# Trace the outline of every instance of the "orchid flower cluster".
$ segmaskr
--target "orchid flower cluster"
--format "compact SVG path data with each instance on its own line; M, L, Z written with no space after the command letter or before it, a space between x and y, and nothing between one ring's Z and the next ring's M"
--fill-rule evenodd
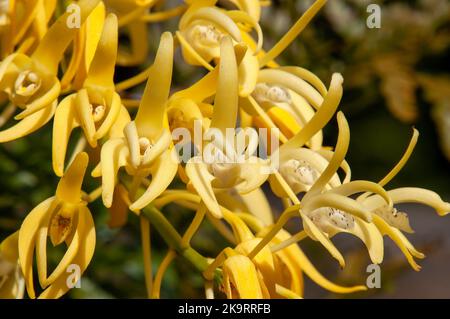
M26 215L19 230L4 240L0 247L0 297L21 298L26 291L29 298L60 298L74 286L68 285L68 266L77 265L82 275L92 260L96 243L95 223L88 205L100 198L110 213L109 227L122 227L130 214L140 220L145 281L149 298L159 298L165 271L177 257L186 258L203 277L206 298L301 298L303 294L303 274L328 291L345 294L367 289L362 285L345 287L323 277L297 244L307 238L318 242L344 268L346 260L331 240L337 233L349 233L362 240L373 264L382 264L384 235L394 241L414 270L421 269L414 259L424 258L403 233L412 233L407 213L398 211L396 204L412 202L428 205L442 216L450 212L450 205L431 190L412 187L386 189L387 185L407 162L417 142L418 132L414 129L410 143L400 161L378 182L352 179L349 163L345 160L350 140L349 126L344 114L338 110L343 93L343 77L335 72L327 86L312 72L297 66L280 66L275 60L298 36L325 4L327 0L316 0L312 5L272 48L264 50L264 36L260 26L261 12L271 2L263 0L187 0L172 8L166 8L161 0L80 0L65 9L66 1L46 0L12 0L0 2L0 73L1 121L0 143L22 139L48 124L53 126L52 149L52 168L60 179L54 195L41 203ZM138 67L144 65L150 53L148 26L167 20L178 20L178 29L164 32L154 42L159 44L152 64L140 73L120 83L114 81L115 67ZM206 219L230 245L214 256L203 256L190 244ZM252 136L245 137L242 151L233 143L243 135L237 130L229 137L203 141L204 134L211 130L221 133L238 128L265 129L268 135L276 132L276 140L263 146ZM180 89L171 88L175 61L199 69L200 79ZM193 212L192 221L181 234L161 210L170 202ZM167 244L169 250L156 271L152 270L150 228L155 229ZM179 160L179 142L173 135L181 127L202 137L183 140L183 145L192 144L196 150L185 163ZM49 273L47 255L48 240L54 246L62 245L65 251L57 266ZM322 129L335 118L338 124L337 144L332 147L324 145ZM208 149L228 161L206 162L197 150ZM285 229L287 222L294 218L300 220L304 229L294 235ZM99 188L84 193L82 186L87 177L99 182ZM268 192L282 203L284 210L280 215L266 197ZM145 89L138 99L129 93L144 81ZM268 149L266 158L255 155L258 148ZM67 22L77 17L79 28ZM123 35L130 40L122 44L118 37ZM72 134L76 130L82 135L77 140ZM75 145L68 157L69 142Z

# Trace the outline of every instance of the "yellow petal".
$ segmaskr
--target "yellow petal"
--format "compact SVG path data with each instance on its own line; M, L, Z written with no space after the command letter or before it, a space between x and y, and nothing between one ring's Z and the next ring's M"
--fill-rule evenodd
M253 19L251 16L246 13L242 11L236 10L231 10L226 12L227 15L236 22L250 25L256 32L258 37L257 46L256 44L255 54L256 54L262 49L263 41L263 33L261 28L257 20ZM242 39L239 41L238 42L242 42Z
M97 85L105 87L114 87L114 74L117 55L118 34L117 17L113 14L108 14L104 24L102 34L89 69L89 71L85 86L93 86Z
M239 96L243 97L247 97L253 92L257 82L259 69L258 59L254 56L250 50L248 50L245 55L243 60L238 69L239 75Z
M218 78L217 92L215 97L214 108L214 112L211 124L212 127L220 129L224 137L227 128L235 128L236 124L238 107L238 74L236 57L231 39L229 37L225 37L221 43L221 53L220 68Z
M329 251L333 258L337 260L342 268L346 267L345 266L345 261L342 255L327 236L320 230L317 227L304 213L300 212L305 230L311 238L318 241ZM306 274L308 274L305 268L304 270Z
M337 187L331 189L329 192L333 192L333 193L345 196L350 196L364 191L368 191L377 194L383 198L386 204L388 204L392 209L393 205L392 200L386 190L380 186L380 184L367 181L351 181L351 182L343 184Z
M100 48L100 43L102 35L102 31L105 27L105 13L106 9L102 0L98 4L92 12L88 17L85 24L86 32L85 44L85 48L83 54L83 64L84 62L83 71L84 75L86 76L92 65L93 60L97 54ZM113 48L111 47L113 55L117 51L117 47ZM114 41L113 37L110 41ZM113 29L108 31L113 32ZM112 37L114 35L112 32Z
M322 104L314 116L302 129L302 130L291 139L280 147L280 149L291 148L298 148L303 146L307 142L330 121L336 110L339 105L343 93L342 82L343 84L343 79L341 75L335 72L332 77L329 90Z
M215 196L211 183L215 178L214 176L210 174L208 170L207 165L203 162L201 157L195 157L190 159L186 165L186 173L196 191L200 196L207 207L214 217L218 218L222 218L222 212Z
M263 297L256 269L254 265L250 259L241 255L236 255L226 259L223 265L223 279L225 292L229 300L236 297L242 299L262 299Z
M0 132L0 143L3 143L15 140L30 134L44 126L53 116L57 105L56 99L52 104L28 116L21 120L13 126L6 129Z
M83 152L77 155L75 159L64 174L60 180L57 187L56 193L56 197L64 202L69 203L78 204L81 199L81 189L85 173L89 160L87 153Z
M42 202L31 211L24 220L19 232L19 259L21 267L26 283L27 291L30 298L34 299L35 295L33 279L33 260L35 243L35 239L39 230L39 226L45 218L50 208L54 201L54 196Z
M302 297L291 290L281 286L277 284L276 287L276 293L286 298L287 299L303 299Z
M275 285L277 278L274 262L271 251L267 245L257 253L255 257L252 258L252 262L255 264L256 268L261 274L265 285L271 295L275 295ZM254 238L254 239L243 242L236 246L235 250L238 254L247 255L258 245L261 240L260 238Z
M174 149L170 150L167 150L159 157L155 163L151 168L152 179L150 184L142 196L138 199L130 206L130 210L134 211L136 212L145 207L149 204L164 191L166 190L174 178L177 172L178 164L175 160Z
M127 158L129 155L128 149L123 139L111 139L106 142L103 146L101 152L101 162L102 190L102 197L104 205L109 208L112 203L117 174L120 167L125 166L127 162ZM94 177L99 175L93 173Z
M161 37L160 43L153 66L152 72L147 82L146 88L144 92L138 112L135 119L140 136L153 137L158 137L163 127L164 117L166 109L166 105L170 90L172 75L174 48L172 34L166 31Z
M67 48L78 30L77 28L70 28L68 22L73 12L67 12L59 17L57 21L52 25L33 53L32 58L45 68L49 73L53 74L57 73L58 64ZM80 21L81 25L98 4L101 0L81 0L76 4L79 6Z
M362 220L358 218L355 218L354 228L345 232L350 233L358 237L363 241L367 248L372 262L375 264L379 264L383 261L384 253L384 249L383 238L381 233L373 223L367 223Z
M86 89L82 89L75 95L74 99L73 104L81 126L84 132L84 134L89 144L94 148L97 146L97 141L94 136L96 131L95 123L92 115L92 111L90 107L91 105L88 93Z
M67 148L70 136L73 129L78 126L78 124L75 119L75 111L72 105L75 95L72 94L62 100L58 106L55 113L53 125L52 148L52 155L53 169L56 175L61 177L64 172L64 165Z
M345 158L349 145L350 137L350 133L348 123L345 117L342 112L339 112L337 116L339 131L338 139L335 151L332 158L329 163L327 167L320 176L311 188L305 195L302 201L305 201L309 198L321 192L322 190L336 172Z
M300 67L294 66L280 66L278 69L292 74L299 78L304 80L311 84L323 97L327 94L327 89L323 82L322 82L318 76L317 76L312 72L306 69Z

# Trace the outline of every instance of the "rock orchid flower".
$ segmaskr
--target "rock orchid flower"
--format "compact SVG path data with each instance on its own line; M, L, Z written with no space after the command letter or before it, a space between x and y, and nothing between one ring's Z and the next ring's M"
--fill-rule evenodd
M117 33L117 19L114 14L110 14L106 19L101 37L87 77L84 84L83 88L76 93L70 95L63 99L57 108L55 115L53 129L53 165L55 173L59 176L63 175L65 155L71 133L76 127L81 127L85 138L91 147L95 148L99 139L103 138L110 132L111 128L119 116L127 116L127 112L121 104L120 96L115 92L113 79L116 60L118 36Z
M161 38L160 45L156 56L152 74L149 78L138 112L134 120L126 125L123 138L112 139L105 143L102 148L101 163L93 173L93 176L102 176L102 198L106 207L111 207L119 167L125 166L128 174L142 178L152 175L152 182L142 196L131 204L130 209L137 211L147 205L168 187L177 172L178 163L173 154L171 135L168 129L166 107L171 84L173 59L173 39L171 33L164 33Z
M236 150L234 141L236 134L231 136L226 132L226 128L234 128L236 124L238 107L238 75L236 57L230 37L225 37L221 43L221 57L217 91L215 96L214 111L210 129L217 129L217 139L204 147L211 146L211 155L218 158L210 163L201 157L192 157L186 165L186 173L195 189L202 198L208 208L214 216L220 218L222 215L214 192L233 188L239 193L247 193L257 188L267 179L268 175L263 169L266 163L253 155L256 149L257 141L250 139L246 147L242 149L243 154ZM223 160L219 159L223 155Z
M30 298L35 298L36 294L33 279L33 264L36 257L37 272L40 286L45 290L38 296L42 298L57 298L65 294L70 287L67 283L68 277L67 267L71 264L79 265L81 273L86 269L94 253L96 239L94 223L86 202L83 200L81 188L88 162L88 157L86 153L80 153L76 157L59 182L55 195L42 202L29 213L23 222L19 231L18 244L20 265L25 278L27 291ZM67 245L67 250L54 270L48 275L47 252L47 243L49 237L53 246Z
M60 92L60 83L57 77L58 64L62 57L64 52L74 37L76 30L68 27L67 22L70 12L62 16L52 25L31 56L20 53L13 53L6 57L0 64L0 90L9 102L12 108L18 108L23 110L14 117L19 122L13 126L0 132L0 142L11 141L29 134L46 124L53 116L57 103L57 99ZM100 0L83 0L78 4L80 9L80 22L84 21Z

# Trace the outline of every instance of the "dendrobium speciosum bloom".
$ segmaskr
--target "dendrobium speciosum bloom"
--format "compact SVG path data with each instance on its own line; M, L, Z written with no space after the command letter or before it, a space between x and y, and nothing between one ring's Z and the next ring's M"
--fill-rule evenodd
M42 202L27 215L20 228L18 241L20 265L26 281L26 287L30 298L36 297L33 279L33 265L36 258L36 262L39 283L44 291L40 294L39 298L57 298L65 294L70 287L67 283L69 274L66 268L72 264L77 265L82 274L87 267L93 255L96 240L94 223L86 201L83 200L81 188L88 162L88 157L86 153L79 153L60 180L55 195ZM53 247L62 244L68 245L64 255L52 273L48 276L47 253L47 243L49 237Z
M216 191L223 191L233 188L239 193L248 193L259 187L267 179L268 174L264 169L265 161L253 156L258 142L250 137L246 145L240 150L236 149L235 138L241 133L231 135L226 132L228 128L234 128L236 124L238 108L238 72L236 56L231 38L225 36L221 42L221 56L219 73L212 120L210 130L216 130L217 135L214 136L214 140L205 146L205 149L209 147L211 151L211 162L201 156L192 158L186 165L186 173L195 189L202 198L205 204L214 216L218 218L222 216L220 208L214 193Z
M106 19L101 37L86 80L82 89L75 93L68 96L62 100L57 109L55 115L53 129L53 167L55 172L58 176L62 176L64 169L64 163L67 146L72 130L81 126L85 138L91 147L96 148L98 140L106 136L117 119L119 115L126 116L127 112L125 109L120 112L122 107L120 97L115 91L113 79L117 52L118 35L117 32L117 19L114 14L110 14Z
M166 189L173 179L177 171L178 163L173 153L171 137L167 122L166 107L171 84L173 61L173 39L171 34L167 32L161 36L160 45L137 114L134 120L128 123L124 129L124 137L110 140L103 145L102 149L100 166L93 172L94 176L102 175L102 198L106 207L111 207L119 167L125 166L128 174L142 178L151 175L152 179L145 193L132 204L130 210L137 211L146 206Z
M351 165L346 159L350 141L350 124L339 109L344 90L344 77L338 73L331 74L329 85L309 70L295 65L283 66L275 61L307 26L327 1L316 0L271 48L266 47L260 23L263 10L271 1L259 0L183 0L171 8L173 1L147 0L80 0L65 8L65 1L47 0L0 1L0 128L0 143L18 140L41 128L53 118L52 151L52 169L60 179L53 196L43 201L24 217L20 227L0 243L0 298L59 298L79 283L92 259L96 242L96 231L88 204L100 200L110 213L108 227L121 227L137 215L140 223L144 283L148 298L160 298L167 268L179 258L185 258L204 281L205 298L304 298L304 274L324 290L339 294L349 294L366 290L365 286L352 281L342 285L325 278L301 249L305 240L318 241L316 252L335 259L341 268L354 266L333 243L334 235L345 233L360 238L373 264L382 264L384 257L384 235L393 240L414 270L421 270L416 261L425 257L403 233L414 233L407 212L399 211L399 204L412 202L430 206L442 217L450 212L450 204L433 191L415 187L386 188L388 184L407 163L420 135L414 128L410 143L396 165L378 182L352 179ZM150 228L167 243L167 252L157 269L153 269ZM201 236L221 236L224 246L206 248L204 255L198 253L194 236L205 229ZM336 145L325 145L322 130L335 119L338 125ZM119 83L114 82L128 66L142 69L140 73ZM164 210L169 204L193 218L174 218ZM159 26L149 33L152 26L168 20L176 30L170 32ZM82 191L84 181L98 185L89 194ZM286 224L290 221L297 222L295 234ZM189 70L189 76L180 76L180 70ZM77 129L82 134L72 143ZM74 265L78 271L76 276L70 271ZM147 82L143 93L138 85ZM145 65L154 56L153 65ZM207 237L209 244L217 239ZM51 258L63 251L62 257Z
M63 54L75 35L76 29L68 26L67 22L70 12L63 15L53 24L40 42L38 46L30 56L19 52L12 53L0 63L0 90L4 100L8 101L7 109L9 114L13 115L16 107L22 111L14 117L19 122L13 126L0 132L0 142L7 142L28 135L46 124L52 117L55 111L60 90L60 83L57 77L58 65L63 56ZM84 21L100 0L83 0L78 3L80 10L80 23Z
M339 293L348 293L367 289L363 286L343 287L332 283L320 274L298 246L283 247L280 249L276 248L281 241L290 237L288 232L281 230L269 244L252 254L261 242L260 236L264 237L267 231L258 224L256 237L250 230L244 221L224 208L224 218L231 226L238 244L234 249L226 248L210 265L204 274L208 280L211 276L216 267L221 267L224 274L223 289L228 298L280 298L290 291L290 295L303 296L303 272L318 284L331 291Z

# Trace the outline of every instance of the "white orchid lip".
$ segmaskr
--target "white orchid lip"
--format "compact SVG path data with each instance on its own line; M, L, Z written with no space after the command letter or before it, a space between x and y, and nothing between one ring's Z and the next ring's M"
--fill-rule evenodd
M151 165L153 161L165 151L169 148L172 141L170 132L165 128L160 136L157 140L152 140L147 137L138 135L138 131L134 120L125 126L124 132L125 138L129 149L131 162L134 168L137 169L140 167Z
M319 172L304 160L291 159L281 163L279 171L288 184L296 194L301 192L306 191L315 183L319 176Z
M17 96L22 97L30 97L36 93L40 88L42 83L41 79L37 73L31 70L27 70L19 73L14 84L14 92L13 94L15 98Z
M196 24L191 27L190 33L193 40L198 40L202 45L209 46L219 46L221 40L224 35L213 25Z
M282 103L286 103L291 104L291 97L287 89L281 86L277 85L270 85L266 83L257 83L253 92L252 95L258 103L262 104L266 102L275 103L273 104Z
M324 232L331 236L332 235L339 230L345 230L349 231L353 229L355 225L355 221L354 217L341 210L335 208L329 207L322 207L306 214L317 227Z

